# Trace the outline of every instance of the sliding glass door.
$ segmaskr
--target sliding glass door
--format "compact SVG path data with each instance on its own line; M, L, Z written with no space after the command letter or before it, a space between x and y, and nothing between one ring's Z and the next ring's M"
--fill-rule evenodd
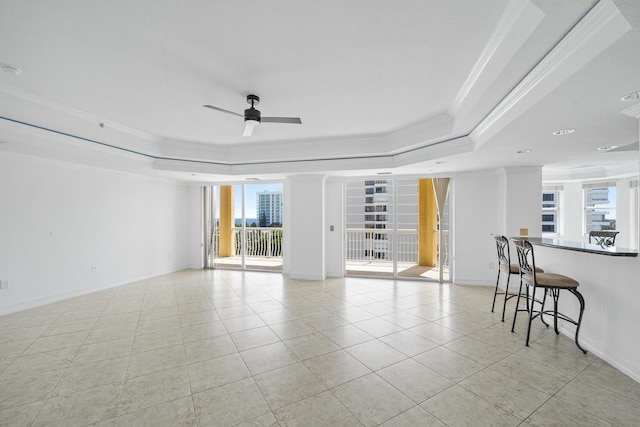
M283 192L281 183L274 184L220 185L203 187L203 237L205 242L204 259L205 268L282 271L282 202Z
M443 203L441 219L439 215L436 185L433 180L428 178L392 179L378 179L349 180L345 184L346 201L345 254L346 274L354 276L372 276L417 278L439 280L441 270L443 274L442 280L449 280L448 267L448 203Z

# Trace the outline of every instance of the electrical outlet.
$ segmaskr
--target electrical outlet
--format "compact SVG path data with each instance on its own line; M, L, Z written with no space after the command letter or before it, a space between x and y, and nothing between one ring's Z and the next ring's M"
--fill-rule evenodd
M8 289L8 284L9 286L8 280L0 280L0 290Z

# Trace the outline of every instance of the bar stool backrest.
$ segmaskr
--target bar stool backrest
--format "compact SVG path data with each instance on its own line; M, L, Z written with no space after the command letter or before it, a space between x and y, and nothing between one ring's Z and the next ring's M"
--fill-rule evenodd
M510 271L510 257L509 240L505 236L493 234L493 236L496 242L497 251L499 264L499 268L509 273Z
M615 231L589 231L589 243L592 243L592 239L599 245L604 247L615 246L615 241L616 237L619 232Z
M518 257L518 261L521 275L526 274L532 274L535 283L535 261L534 256L533 247L529 241L517 239L513 239L514 243L516 247Z

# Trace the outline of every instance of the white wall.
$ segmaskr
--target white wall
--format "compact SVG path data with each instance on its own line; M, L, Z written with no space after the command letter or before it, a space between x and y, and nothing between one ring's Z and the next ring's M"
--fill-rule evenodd
M203 253L204 245L202 228L203 224L202 187L200 186L193 186L189 188L188 203L189 220L188 229L188 259L187 263L189 267L194 269L203 268Z
M289 178L290 188L288 215L288 227L285 231L289 236L288 258L290 259L289 271L290 277L295 279L312 280L322 280L326 277L325 262L325 214L324 210L325 202L325 175L297 175Z
M582 182L568 182L563 185L560 210L559 215L562 217L563 225L560 230L562 238L573 241L586 241L583 234L583 222L584 212L583 207Z
M636 380L640 382L640 342L638 330L640 323L640 287L637 282L640 275L640 257L615 257L583 253L557 249L534 246L536 263L544 266L546 271L568 275L580 282L579 290L585 298L585 311L579 338L584 348L610 363ZM574 296L566 292L560 296L560 310L577 318L578 304ZM565 322L560 322L561 331L572 338L575 334L575 328Z
M453 178L452 193L454 202L453 223L454 235L453 240L454 272L453 283L458 284L488 285L495 284L496 270L495 271L496 257L495 244L490 235L501 229L498 219L498 198L500 177L494 174L481 175L477 174L462 174ZM494 269L489 268L492 262Z
M528 236L540 236L542 232L541 211L542 171L541 167L521 167L517 168L504 168L506 191L504 195L507 201L499 203L506 208L505 220L506 230L505 235L509 237L520 235L520 229L528 229ZM505 227L501 224L497 224L502 228Z
M189 223L194 217L188 208L188 187L136 176L78 166L3 152L0 156L0 279L9 281L9 288L0 292L0 315L52 301L178 270L188 265L188 243L187 236Z
M620 233L616 238L616 246L627 248L631 247L631 241L630 234L632 231L630 213L631 215L631 203L630 184L631 180L628 178L621 178L617 180L616 187L616 230Z
M330 277L344 277L344 261L345 257L344 250L345 222L344 206L345 202L344 191L344 185L342 180L332 180L325 183L325 241L326 245L325 252L326 274ZM334 226L333 232L329 227Z

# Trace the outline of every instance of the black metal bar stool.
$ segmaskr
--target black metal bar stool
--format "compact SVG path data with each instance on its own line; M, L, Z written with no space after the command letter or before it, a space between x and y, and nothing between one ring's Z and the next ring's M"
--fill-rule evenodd
M615 231L589 231L589 243L592 243L592 239L596 245L597 244L603 247L608 247L615 246L615 241L616 237L619 232Z
M580 346L578 338L585 305L584 298L578 290L579 283L570 277L553 273L541 273L535 270L535 258L532 244L525 240L513 239L517 251L521 281L513 322L512 331L513 332L518 312L526 310L519 309L519 302L522 291L522 285L525 284L527 288L532 287L527 308L529 319L526 341L526 346L529 346L530 333L532 321L538 316L547 327L549 326L543 319L543 315L553 315L555 333L559 335L558 324L558 318L576 325L575 342L578 348L586 354L586 350ZM579 302L580 306L579 316L577 321L558 311L558 304L560 293L563 289L575 295ZM545 310L545 303L548 294L553 298L553 310ZM536 291L539 287L545 292L542 301L536 299ZM535 303L540 304L540 309L535 311Z
M491 312L494 312L495 304L497 295L505 295L503 304L502 321L504 321L507 300L517 296L516 294L509 294L508 292L510 279L511 275L520 275L519 264L511 264L510 257L509 239L502 235L492 234L495 240L496 244L498 260L498 270ZM507 275L507 279L504 292L499 292L499 287L501 272L503 272ZM536 271L539 272L544 272L544 269L538 267ZM527 309L528 307L528 300L527 302Z

